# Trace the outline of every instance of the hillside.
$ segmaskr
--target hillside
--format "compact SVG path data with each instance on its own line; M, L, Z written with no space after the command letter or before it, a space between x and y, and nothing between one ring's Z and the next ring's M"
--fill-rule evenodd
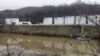
M4 19L6 18L17 17L21 19L19 20L28 20L26 21L31 20L32 23L35 23L42 22L44 17L56 17L60 16L58 17L69 16L84 15L89 15L100 14L100 5L85 4L83 2L82 4L78 4L66 5L54 6L50 6L36 7L27 7L14 10L8 10L0 11L0 23L4 23Z

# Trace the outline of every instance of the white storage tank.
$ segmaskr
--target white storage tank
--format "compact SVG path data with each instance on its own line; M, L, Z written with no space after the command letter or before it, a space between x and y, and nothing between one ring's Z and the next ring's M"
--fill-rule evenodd
M52 23L52 17L46 17L45 19L44 17L43 24L46 25L44 24L51 25Z
M19 25L19 18L6 18L5 20L5 24L7 25L16 24L14 25Z
M55 24L58 25L63 25L64 23L64 17L55 17Z

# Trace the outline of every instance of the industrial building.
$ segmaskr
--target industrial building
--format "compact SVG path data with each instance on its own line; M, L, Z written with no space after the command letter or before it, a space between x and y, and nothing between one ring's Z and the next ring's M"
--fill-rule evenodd
M5 20L5 24L8 25L14 24L17 25L31 25L33 24L29 21L20 21L19 18L6 18Z

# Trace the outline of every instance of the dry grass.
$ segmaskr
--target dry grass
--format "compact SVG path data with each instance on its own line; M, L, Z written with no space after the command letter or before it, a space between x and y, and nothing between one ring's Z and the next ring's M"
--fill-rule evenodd
M42 33L40 32L44 33L48 33L51 34L49 33L53 34L51 33L56 34L61 34L68 35L75 34L79 34L81 31L81 26L74 26L68 25L70 26L66 25L57 25L59 26L55 25L35 25L29 26L25 25L27 26L16 26L18 27L17 31L20 32L27 32L38 33ZM96 27L94 26L84 26L85 30L85 32L86 32L91 35L97 35L97 31L98 31Z

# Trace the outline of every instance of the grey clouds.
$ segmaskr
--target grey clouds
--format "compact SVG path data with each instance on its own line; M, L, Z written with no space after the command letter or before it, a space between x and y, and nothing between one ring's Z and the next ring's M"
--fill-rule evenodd
M77 1L78 0L0 0L0 10L11 9L16 9L24 7L33 6L39 6L37 7L48 5L52 5L56 6L66 4L70 4ZM81 1L85 2L89 3L87 2L91 3L95 2L93 3L97 2L95 3L100 3L100 1L98 0L83 0Z

